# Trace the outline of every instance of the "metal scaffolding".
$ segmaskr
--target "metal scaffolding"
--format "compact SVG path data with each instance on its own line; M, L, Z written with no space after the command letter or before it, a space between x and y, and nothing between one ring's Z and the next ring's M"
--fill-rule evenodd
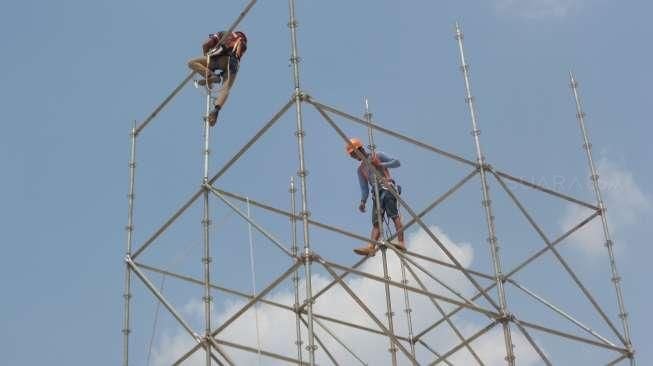
M635 353L631 340L629 324L606 215L606 210L598 183L598 173L593 161L576 79L571 73L571 85L597 203L591 203L517 177L489 164L481 147L477 112L471 92L470 72L463 46L463 34L459 24L454 25L465 89L464 99L471 117L476 159L472 160L431 145L426 141L399 133L374 120L365 99L365 115L361 118L315 99L301 88L295 0L289 0L289 27L293 89L289 99L212 177L209 172L211 138L208 120L204 122L202 183L191 197L142 243L134 247L134 199L138 137L160 112L196 74L190 73L145 120L132 126L130 136L128 213L124 279L123 346L123 366L130 365L133 278L138 278L159 304L163 306L196 343L174 362L181 365L197 352L203 352L205 365L234 365L240 363L232 351L253 353L262 358L296 364L316 365L319 356L336 365L355 361L366 366L369 362L339 335L338 330L348 328L389 342L387 364L455 364L455 357L462 352L473 364L486 365L486 356L475 342L495 329L503 331L502 345L506 365L519 364L519 350L515 342L516 337L523 337L525 347L547 365L562 362L543 350L540 333L607 355L604 363L612 365L627 362L635 366ZM468 167L470 171L446 191L418 212L391 187L389 192L409 216L401 231L417 226L425 232L435 248L442 252L446 260L409 250L401 251L392 243L399 233L381 231L381 241L372 241L367 236L312 219L309 210L305 131L302 109L305 105L314 109L345 144L349 138L335 120L347 122L368 128L371 153L376 150L373 133L383 134ZM215 197L263 236L290 261L281 274L255 294L216 285L212 270L212 249L219 245L210 241L211 220L210 197ZM290 209L286 210L218 187L215 183L294 105L296 122L294 134L297 142L298 185L293 177L290 181ZM422 219L478 175L480 180L482 201L493 273L489 274L467 268L438 235ZM619 312L620 330L560 251L559 246L570 236L597 218L601 220ZM146 251L152 251L158 238L197 201L202 197L202 278L196 278L140 262L139 257ZM572 313L532 290L514 278L516 274L549 252L589 303L603 326L614 334L606 334L574 317ZM518 211L542 240L543 247L504 273L490 195L490 183L496 183L508 196ZM294 354L254 347L228 339L223 330L242 319L243 315L258 304L262 304L289 312L294 320L294 339L287 339ZM591 213L557 238L549 238L509 186L508 182L545 194L562 202L587 208ZM364 257L352 265L339 264L322 256L311 246L310 233L314 227L359 241L376 243L381 249L381 267L376 274L361 270L370 257ZM195 330L150 278L150 274L161 274L203 288L204 330ZM368 325L322 314L313 307L331 288L340 288L369 319ZM522 316L520 310L509 306L510 291L522 293L545 308L578 332L548 324L544 325ZM290 220L289 246L233 203L244 203ZM347 281L348 277L363 278L383 285L385 297L385 323ZM227 294L242 299L245 303L227 319L218 324L212 319L213 293ZM414 328L412 301L417 298L427 299L437 315L425 329ZM292 303L280 303L267 297L290 277L292 284ZM458 316L461 311L479 315L485 322L473 331L461 328ZM400 290L406 315L405 326L395 317L392 290ZM460 274L459 283L449 283L426 267L425 263ZM443 330L451 333L454 343L447 345L429 343L428 336ZM315 269L323 269L332 279L322 288L314 288L312 280ZM401 281L393 280L389 275L388 260L396 256L401 267ZM236 28L257 2L250 0L226 33ZM350 358L342 361L330 347L341 347ZM206 114L210 111L213 90L206 88ZM474 288L475 294L466 294L459 289L464 286ZM362 165L372 167L370 158L361 155ZM374 184L373 199L379 200L379 188ZM298 239L298 222L302 231ZM382 216L377 221L383 226Z

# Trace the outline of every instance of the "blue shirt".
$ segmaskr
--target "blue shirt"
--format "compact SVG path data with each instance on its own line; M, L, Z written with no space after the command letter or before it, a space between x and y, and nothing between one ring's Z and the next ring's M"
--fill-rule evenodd
M361 162L357 170L357 174L361 192L361 202L366 202L369 195L370 190L373 189L373 182L369 180L375 176L371 169L367 167L364 161ZM385 169L398 167L401 165L400 161L389 156L382 152L378 151L375 154L380 162L380 167ZM379 187L381 189L385 187L382 181ZM366 178L370 176L370 179Z

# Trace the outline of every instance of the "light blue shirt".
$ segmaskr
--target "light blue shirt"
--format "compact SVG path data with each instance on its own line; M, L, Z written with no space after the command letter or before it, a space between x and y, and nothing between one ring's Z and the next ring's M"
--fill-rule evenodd
M366 202L369 195L370 190L373 189L373 183L366 177L374 177L372 170L366 166L365 162L361 161L361 162L357 170L357 174L361 192L361 202ZM376 156L380 162L380 166L386 169L399 167L401 165L400 161L389 156L383 153L384 152L377 151ZM364 171L365 168L367 172ZM382 188L381 186L378 188Z

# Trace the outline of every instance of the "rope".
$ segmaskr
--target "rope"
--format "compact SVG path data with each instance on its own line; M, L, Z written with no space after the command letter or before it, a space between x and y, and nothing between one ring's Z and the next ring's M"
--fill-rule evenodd
M413 340L413 335L412 318L411 316L412 310L410 306L410 299L408 291L406 288L403 288L404 296L404 301L405 307L404 311L407 317L407 324L410 343L412 356L415 357L415 346ZM386 240L395 234L392 232L388 216L384 213L383 219L384 223L384 228L383 232ZM399 256L400 263L402 276L402 284L407 285L409 282L406 274L405 261Z
M248 219L249 242L250 256L250 264L252 284L252 293L255 297L257 292L256 287L256 278L255 267L254 254L253 241L252 226ZM259 327L258 306L257 302L254 306L255 319L256 329L257 345L258 359L258 364L261 365L261 352L260 331ZM247 207L247 217L251 220L250 211L250 201L248 197L246 197Z
M161 302L157 300L156 304L155 313L152 330L148 347L148 351L147 356L146 365L150 366L151 355L157 328L158 322L159 313L160 313ZM168 267L174 267L179 263L184 260L190 255L191 251L190 249L194 249L200 245L199 241L195 246L187 246L186 251L180 252L177 255L170 263ZM233 213L233 210L225 213L217 222L215 226L216 227L221 224L224 224L227 220ZM163 294L164 287L167 276L166 274L161 274L161 281L159 287L159 291Z

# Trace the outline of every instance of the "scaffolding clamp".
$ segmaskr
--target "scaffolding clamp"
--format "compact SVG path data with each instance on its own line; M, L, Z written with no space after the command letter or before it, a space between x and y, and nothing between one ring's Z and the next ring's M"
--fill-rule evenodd
M510 322L515 320L515 316L512 313L506 312L499 314L499 316L495 318L497 322L502 324L506 324Z
M320 261L320 256L309 249L306 249L304 253L299 259L302 263L311 263L314 261Z

